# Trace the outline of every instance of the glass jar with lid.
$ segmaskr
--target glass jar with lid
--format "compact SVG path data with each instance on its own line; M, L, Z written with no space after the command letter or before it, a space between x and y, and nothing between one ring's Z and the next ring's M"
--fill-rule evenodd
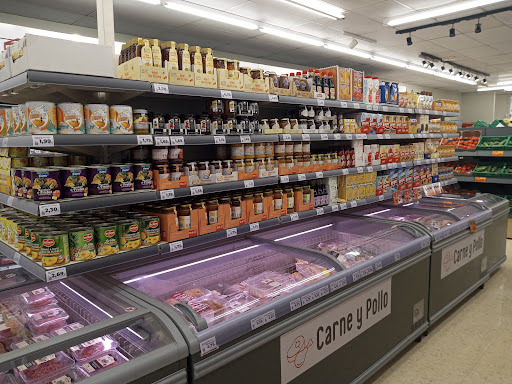
M265 143L265 157L274 157L274 143L272 142L269 142Z
M208 115L206 114L202 114L196 118L196 125L199 129L200 134L205 135L210 135L211 133L211 121Z
M190 54L190 61L193 72L198 73L203 73L203 62L201 52L201 47L199 46L192 46L189 48Z
M224 103L222 99L213 99L208 102L208 104L209 114L216 115L223 115L224 113Z
M185 134L192 134L196 133L195 120L194 115L190 114L188 114L183 116L182 121L182 125L185 132Z
M134 133L137 134L149 134L149 120L148 111L145 109L134 109L133 111L133 115Z
M231 219L240 219L242 216L242 211L241 196L239 195L235 195L231 197Z
M270 119L270 129L273 130L279 130L280 128L279 119L275 118L271 118L273 119Z
M295 157L302 156L303 154L303 143L300 141L295 141L293 145L293 154Z
M291 126L290 125L290 119L288 118L281 118L279 122L280 128L284 130L289 130Z
M294 205L295 207L294 200L294 193L292 188L290 187L285 187L283 191L283 199L286 199L286 204L287 214L289 214L295 212Z
M184 176L184 173L183 160L179 159L180 160L174 160L170 162L169 167L170 180L173 181L179 181L182 176Z
M239 75L239 71L240 67L239 65L239 61L237 60L228 59L227 62L228 78L234 79L238 79Z
M245 163L243 159L237 159L239 160L235 160L234 165L234 169L239 172L244 171L245 171Z
M263 194L260 192L255 192L253 195L253 201L254 213L255 215L259 215L264 213Z
M191 65L190 58L189 45L185 43L179 43L177 47L178 65L179 70L187 71L191 71Z
M286 169L290 170L294 168L295 164L294 160L292 156L287 156L285 161L285 165Z
M246 159L244 163L244 169L245 173L249 173L247 174L254 172L255 168L254 160L252 159Z
M211 122L211 131L213 135L223 134L224 133L223 128L223 121L221 117L217 116L213 116L210 118Z
M255 157L255 147L254 143L248 143L244 144L244 151L245 159L254 159Z
M275 164L277 164L277 161L272 157L268 157L270 158L266 158L265 166L265 170L268 172L274 172L276 167L279 166Z
M214 68L219 69L227 69L227 59L225 58L214 58Z
M230 145L231 153L231 159L236 160L245 159L245 145L247 144L239 143L234 143Z
M263 70L261 69L252 69L250 73L252 79L264 79L263 72Z
M180 204L177 208L177 215L179 228L179 231L192 229L191 228L191 205L189 204Z
M260 142L254 144L254 154L255 158L259 159L267 157L266 156L266 143L262 142Z
M219 212L219 205L217 200L213 199L207 201L206 206L207 215L208 221L208 225L218 224Z
M283 192L281 188L275 188L273 191L273 209L276 210L281 210L283 207Z
M294 142L290 141L286 141L285 143L284 141L284 156L293 156L294 151L293 150L294 146Z
M231 134L236 132L236 119L232 117L224 117L223 124L223 129L226 134Z
M311 203L311 190L309 185L306 185L302 187L302 189L303 205L307 205Z
M302 151L303 155L310 155L310 141L306 141L302 142Z
M224 160L222 163L222 175L227 176L232 175L232 174L234 171L234 162L231 160Z
M240 67L240 73L241 73L245 74L250 75L251 68L247 67Z

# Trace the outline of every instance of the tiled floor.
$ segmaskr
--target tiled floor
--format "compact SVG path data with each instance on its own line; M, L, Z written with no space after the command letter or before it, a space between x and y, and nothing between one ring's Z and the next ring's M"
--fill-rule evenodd
M485 285L484 290L478 290L431 328L428 336L419 343L414 343L373 377L367 384L512 384L512 240L507 240L507 260Z

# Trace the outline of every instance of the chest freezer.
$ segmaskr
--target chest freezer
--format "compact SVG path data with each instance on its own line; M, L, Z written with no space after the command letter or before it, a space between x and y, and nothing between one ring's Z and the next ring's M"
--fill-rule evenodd
M39 281L39 280L9 259L2 255L0 255L0 292L6 290L30 284Z
M153 382L163 379L168 383L187 384L186 361L188 350L184 340L173 322L158 310L152 309L136 298L84 277L74 277L65 280L48 283L36 282L0 292L0 379L10 383L14 379L21 384L82 382L87 383L130 383Z
M193 383L225 383L243 379L246 384L266 382L299 382L310 383L313 378L329 381L329 375L343 360L344 374L343 382L348 383L368 377L426 329L426 305L428 297L429 237L406 224L388 224L365 218L351 218L342 227L340 215L327 215L300 225L289 225L287 231L276 230L256 236L247 236L185 251L173 258L142 264L135 262L121 270L107 271L103 278L125 290L168 314L180 329L189 347L190 378ZM288 357L289 339L294 332L312 331L308 324L323 321L322 316L339 316L340 311L352 310L354 303L374 295L393 299L386 303L386 316L381 311L379 325L367 330L354 326L344 343L320 360L289 375L292 361ZM318 248L319 243L331 241L333 249ZM273 234L289 239L273 241ZM375 232L379 236L374 243L370 239ZM347 254L340 248L345 244ZM314 237L323 236L317 243Z

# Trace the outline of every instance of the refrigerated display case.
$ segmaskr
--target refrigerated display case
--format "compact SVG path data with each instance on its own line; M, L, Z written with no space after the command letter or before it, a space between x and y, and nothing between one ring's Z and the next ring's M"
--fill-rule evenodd
M172 321L157 309L151 309L140 300L114 289L106 283L100 284L84 277L75 277L64 280L48 283L40 282L0 292L0 349L0 373L5 381L15 378L19 384L92 382L109 383L129 383L152 382L165 379L166 383L187 384L186 362L188 349L180 333Z
M466 297L477 288L483 285L488 278L487 267L484 257L484 249L486 228L492 224L492 211L476 202L464 201L450 201L433 198L424 198L414 202L395 206L391 203L383 203L350 211L352 215L371 217L410 223L429 234L432 240L432 249L430 277L429 312L429 321L434 322Z
M478 203L488 208L492 211L492 224L485 228L484 260L486 260L488 273L491 274L502 264L506 261L506 245L508 218L510 208L508 199L488 193L472 195L451 193L444 193L433 197L447 200L460 199Z
M12 288L19 287L33 283L39 281L38 279L18 265L11 260L0 254L0 292L7 290Z
M339 382L363 381L427 329L426 313L430 248L429 237L406 223L390 224L367 218L349 218L332 214L231 240L184 252L175 258L139 265L133 263L125 269L105 272L103 279L141 298L151 305L167 313L179 327L190 349L189 370L192 383L226 383L227 378L238 378L245 383L280 382L309 383L315 380L332 381L332 373L343 363L343 374Z

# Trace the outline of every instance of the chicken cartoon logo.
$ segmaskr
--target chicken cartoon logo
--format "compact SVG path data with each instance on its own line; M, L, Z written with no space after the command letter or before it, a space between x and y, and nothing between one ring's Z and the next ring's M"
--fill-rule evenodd
M296 368L301 368L305 362L306 357L308 350L313 344L313 340L309 339L306 344L305 336L297 336L288 350L287 354L287 358L289 363L293 363Z
M452 252L451 251L447 251L443 260L443 267L445 271L445 272L449 272L450 270L453 258Z

